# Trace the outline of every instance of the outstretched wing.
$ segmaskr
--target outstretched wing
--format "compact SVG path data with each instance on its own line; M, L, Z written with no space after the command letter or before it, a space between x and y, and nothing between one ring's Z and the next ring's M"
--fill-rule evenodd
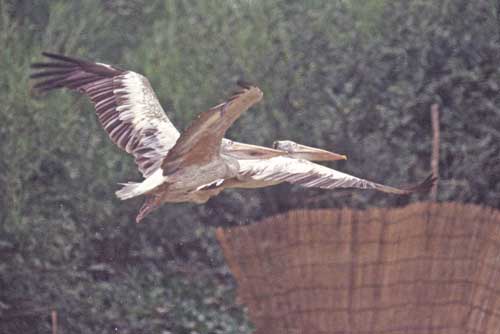
M232 95L228 100L200 114L196 118L181 135L173 148L169 151L162 164L163 174L167 175L184 166L195 164L203 164L213 160L219 154L221 143L225 133L238 117L250 107L262 99L263 93L258 87L240 82L237 83L243 88Z
M397 188L377 183L363 179L305 160L286 157L285 156L262 160L239 160L240 168L240 175L243 180L261 181L274 183L285 182L301 185L305 187L314 187L326 189L345 188L376 189L383 192L404 195L419 192L428 191L437 180L432 175L427 178L421 183L411 187L403 188Z
M42 52L50 61L31 64L34 71L30 78L39 80L33 87L41 92L61 88L66 88L75 90L88 96L94 104L99 121L113 142L120 148L133 155L140 171L146 178L159 168L162 160L174 145L180 134L167 117L147 79L143 76L135 72L122 70L116 67L100 63L96 63L52 53Z

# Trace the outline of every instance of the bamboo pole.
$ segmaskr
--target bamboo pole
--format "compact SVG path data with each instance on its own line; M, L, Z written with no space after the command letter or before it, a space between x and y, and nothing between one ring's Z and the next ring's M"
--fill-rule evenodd
M57 334L58 330L57 319L57 312L56 310L52 310L51 313L51 320L52 330L52 334Z
M431 168L433 175L439 179L439 156L440 136L439 113L439 107L436 103L431 106L431 118L433 133L433 141L431 163ZM436 181L431 190L430 197L432 201L437 201L437 185L438 181Z

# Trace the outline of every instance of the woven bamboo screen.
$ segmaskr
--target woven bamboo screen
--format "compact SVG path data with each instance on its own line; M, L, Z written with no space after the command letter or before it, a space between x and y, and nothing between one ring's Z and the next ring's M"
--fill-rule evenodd
M257 224L225 230L218 229L217 237L223 249L226 260L239 285L238 294L240 301L247 306L249 315L256 328L256 334L362 333L371 334L429 333L470 334L500 333L500 212L474 205L421 203L398 209L375 209L360 211L347 209L294 211L267 219Z

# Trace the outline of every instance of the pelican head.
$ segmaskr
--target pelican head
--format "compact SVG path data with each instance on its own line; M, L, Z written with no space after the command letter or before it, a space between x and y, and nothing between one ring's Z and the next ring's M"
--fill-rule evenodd
M228 155L237 159L268 159L274 157L283 155L287 155L288 153L284 151L261 146L254 145L243 143L238 142L226 139L223 139L222 144L222 153Z
M284 140L282 141L275 141L273 144L273 148L278 150L287 152L289 157L300 159L303 159L311 161L324 161L345 160L348 158L344 155L342 155L328 151L299 144L295 142L288 140Z

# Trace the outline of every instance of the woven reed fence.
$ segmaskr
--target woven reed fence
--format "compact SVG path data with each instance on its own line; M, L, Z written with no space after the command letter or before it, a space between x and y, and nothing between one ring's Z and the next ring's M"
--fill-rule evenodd
M293 211L270 218L253 225L217 231L217 237L223 249L226 260L239 285L238 292L239 300L247 306L249 315L256 328L255 334L363 333L370 334L430 333L451 334L469 333L474 334L500 333L500 212L479 206L450 203L441 204L419 203L404 208L358 211L347 209Z

